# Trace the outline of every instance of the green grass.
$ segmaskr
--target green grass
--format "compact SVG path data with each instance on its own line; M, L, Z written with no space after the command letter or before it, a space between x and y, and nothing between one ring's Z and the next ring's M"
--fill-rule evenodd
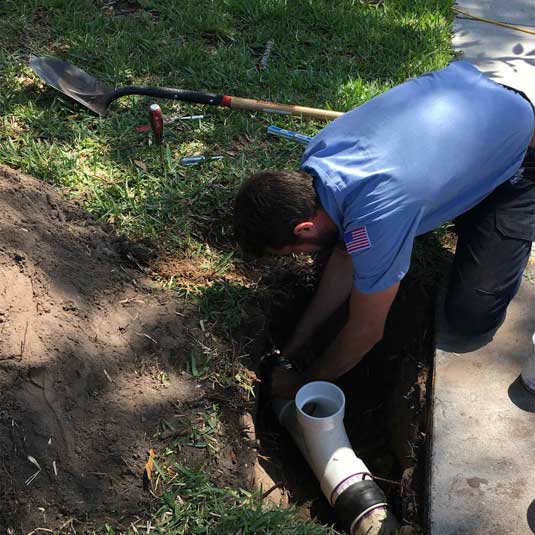
M166 489L163 493L161 506L155 514L148 530L145 522L126 532L130 535L134 533L141 534L205 535L215 533L222 535L325 535L336 534L335 530L310 522L296 522L294 509L284 510L266 506L259 494L252 494L245 491L215 487L202 470L192 470L182 465L174 464L165 471L160 468L159 471L166 480ZM104 532L111 535L117 533L109 526Z
M313 136L324 124L299 118L241 112L160 101L164 114L210 114L203 122L177 122L166 128L163 169L158 148L150 143L150 135L137 133L134 126L147 123L148 98L126 97L113 104L108 115L100 119L51 88L44 86L27 66L28 54L56 56L70 61L109 85L146 84L225 93L231 95L346 111L406 79L445 66L453 57L450 42L452 0L195 0L138 0L139 9L127 15L118 15L99 0L4 0L0 5L0 161L64 189L67 195L82 198L86 209L133 239L149 239L166 253L191 261L205 276L204 281L187 284L183 277L169 277L162 283L198 305L199 317L231 343L265 295L265 284L247 277L248 270L233 244L230 224L233 195L244 177L263 168L297 168L304 147L298 143L267 137L265 128L271 123ZM325 528L297 525L290 512L262 512L258 497L213 487L202 476L177 466L155 519L160 533L278 533L283 534L326 533ZM207 347L192 352L188 369L198 380L220 374L219 383L226 385L225 374L233 374L229 379L251 388L238 367L216 349ZM222 154L223 160L190 168L180 167L179 157L195 154ZM269 39L275 42L267 70L260 71L255 67Z
M166 132L166 173L161 170L158 148L149 145L149 135L136 133L133 127L146 122L148 100L134 97L122 98L107 117L99 119L50 88L42 87L26 64L28 54L53 55L67 59L110 85L141 83L196 89L346 111L405 79L445 65L452 56L449 43L450 0L389 0L376 7L368 2L319 0L299 2L230 0L185 2L140 0L141 9L127 16L115 16L92 0L34 0L22 2L6 0L0 9L0 46L2 50L0 105L0 160L85 197L87 208L128 235L163 240L182 252L196 242L210 241L227 253L230 239L229 220L233 193L244 176L261 168L296 167L303 149L299 144L267 138L264 128L271 122L313 135L323 125L294 118L195 107L162 101L164 114L202 112L212 115L206 121L172 125ZM189 169L178 166L178 157L201 153L224 155L224 160ZM269 38L276 41L267 71L259 72L255 67Z
M179 418L175 421L164 420L160 422L160 426L161 430L158 434L159 438L170 436L177 436L168 445L165 452L165 456L174 455L180 453L185 446L201 449L205 449L209 455L216 457L219 452L221 444L222 428L220 420L220 410L218 404L212 404L210 407L206 407L190 416L181 414Z
M136 132L134 126L147 123L148 98L126 97L114 104L106 117L100 118L40 82L26 65L29 54L58 56L73 63L110 85L137 83L196 89L346 111L408 78L444 66L453 57L450 45L451 0L386 0L382 2L361 0L304 0L296 3L285 0L201 0L193 2L139 0L139 10L120 17L98 0L5 0L0 7L0 161L66 189L70 195L83 197L86 209L134 239L147 238L176 254L206 262L206 243L210 244L210 262L220 265L211 278L220 281L241 261L239 255L232 255L231 208L234 193L245 176L264 168L297 168L303 149L299 143L267 137L265 128L271 123L313 135L323 124L298 118L240 112L161 101L164 115L206 113L211 116L201 122L178 122L166 128L163 170L158 148L150 144L150 135ZM224 160L190 168L180 167L178 158L194 154L223 154ZM211 313L221 316L232 332L238 316L217 312L212 303L226 303L215 294L225 292L223 285L204 296ZM260 71L255 67L269 39L275 42L267 71Z
M263 168L296 167L302 152L301 144L266 137L265 128L270 122L314 135L323 124L301 119L197 107L162 101L164 114L202 112L212 115L203 121L177 123L166 129L165 172L161 167L158 148L150 145L150 135L137 133L133 127L146 122L148 100L130 96L119 101L105 118L98 118L52 89L43 86L26 65L28 54L53 55L69 60L110 85L140 83L196 89L346 111L407 78L445 65L452 56L449 41L451 0L389 0L376 7L372 2L312 0L302 2L229 0L185 2L140 0L140 9L128 16L113 16L113 11L101 8L98 1L36 0L21 2L5 0L0 8L0 47L3 59L0 64L0 160L84 197L87 209L133 238L151 238L183 254L197 249L197 244L209 242L223 259L231 248L230 209L234 192L244 176ZM177 161L182 156L202 153L223 155L225 160L183 169ZM269 38L275 42L268 70L259 72L255 67Z

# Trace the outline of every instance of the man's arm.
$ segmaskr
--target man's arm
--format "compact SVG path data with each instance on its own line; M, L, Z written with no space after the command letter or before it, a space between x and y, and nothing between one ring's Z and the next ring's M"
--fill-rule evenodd
M399 282L385 290L371 294L364 294L353 288L350 301L350 314L347 323L334 341L324 354L318 359L305 371L304 378L306 382L317 380L335 380L350 370L382 339L387 316L399 288Z
M272 396L276 398L291 399L302 385L308 382L319 380L335 380L350 370L382 339L387 316L399 288L399 282L385 290L371 294L364 294L353 288L351 295L349 318L341 332L323 355L312 363L303 374L275 369L272 380Z
M352 288L353 266L351 258L343 249L335 247L328 261L317 290L311 302L298 323L293 335L282 350L283 356L290 356L299 350L316 330L349 296Z

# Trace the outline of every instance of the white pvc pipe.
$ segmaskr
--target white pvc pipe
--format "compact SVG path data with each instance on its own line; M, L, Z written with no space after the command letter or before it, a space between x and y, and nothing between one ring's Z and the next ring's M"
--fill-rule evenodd
M368 469L362 460L357 457L348 439L343 422L345 407L345 397L341 389L331 383L319 381L304 385L297 393L295 401L281 400L273 400L273 408L280 422L290 433L320 482L322 491L331 505L335 506L338 499L344 492L359 482L367 480L367 486L375 486ZM380 535L394 533L400 526L387 508L387 503L382 499L378 499L363 510L356 506L356 513L349 529L351 535Z
M297 392L295 403L297 411L297 420L304 437L304 442L307 449L311 467L320 482L322 491L332 506L342 491L355 481L360 481L366 478L371 479L368 468L355 454L348 439L343 422L345 411L345 398L343 393L335 384L320 381L307 384Z
M531 348L531 352L523 368L521 375L522 380L527 389L535 394L535 332L532 339L533 343L533 347Z

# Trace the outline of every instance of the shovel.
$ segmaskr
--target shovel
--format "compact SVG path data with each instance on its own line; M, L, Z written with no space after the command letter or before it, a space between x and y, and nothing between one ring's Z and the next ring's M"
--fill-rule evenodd
M290 115L298 115L318 119L331 120L341 115L341 112L268 102L224 95L170 88L161 88L142 86L127 86L114 89L107 86L77 67L69 63L53 57L40 57L30 56L29 65L44 82L73 99L77 101L98 115L105 115L111 102L123 96L136 94L201 104L206 104L255 111L260 111Z

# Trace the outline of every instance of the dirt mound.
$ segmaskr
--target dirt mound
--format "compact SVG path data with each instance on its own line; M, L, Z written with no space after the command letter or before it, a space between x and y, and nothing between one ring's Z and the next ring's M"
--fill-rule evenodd
M125 257L125 241L108 234L75 205L63 202L49 186L5 167L0 167L0 370L0 528L11 528L15 532L26 532L37 526L56 527L70 517L99 521L141 513L141 506L149 499L140 482L143 468L158 423L173 411L172 403L199 397L199 389L187 376L176 372L184 356L187 317L170 296L152 287L150 280ZM28 455L38 462L42 470L32 482L28 480L37 470Z

